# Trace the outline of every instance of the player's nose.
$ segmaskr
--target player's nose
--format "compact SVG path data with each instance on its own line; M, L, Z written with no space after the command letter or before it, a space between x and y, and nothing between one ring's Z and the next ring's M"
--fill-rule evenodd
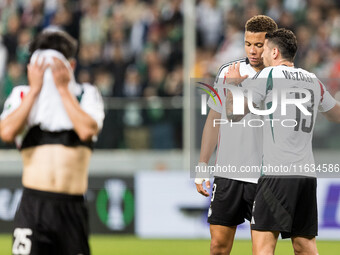
M256 50L254 46L253 45L250 49L250 53L252 54L256 54Z

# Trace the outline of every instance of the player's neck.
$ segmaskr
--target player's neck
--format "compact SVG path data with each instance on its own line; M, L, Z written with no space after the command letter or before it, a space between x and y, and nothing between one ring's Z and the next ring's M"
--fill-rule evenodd
M282 65L290 67L294 67L294 63L284 59L277 59L279 60L275 61L274 66L277 66Z
M257 72L258 72L265 68L266 67L262 64L261 66L252 66L253 69Z

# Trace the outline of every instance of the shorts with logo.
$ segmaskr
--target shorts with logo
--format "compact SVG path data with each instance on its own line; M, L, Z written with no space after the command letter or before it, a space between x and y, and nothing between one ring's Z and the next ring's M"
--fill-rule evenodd
M88 224L88 212L84 200L84 196L80 195L72 195L41 191L24 188L22 198L14 220L14 226L12 253L15 255L61 255L90 255L88 240L89 229Z
M296 236L317 236L318 230L317 205L316 191L317 181L315 177L297 176L262 176L258 182L257 193L254 202L251 224L251 230L270 231L280 231L282 238L288 238Z
M213 225L232 226L236 226L243 223L245 219L250 220L251 218L252 207L255 195L256 189L256 184L252 183L235 180L219 177L215 177L213 186L213 190L210 207L208 213L208 223Z

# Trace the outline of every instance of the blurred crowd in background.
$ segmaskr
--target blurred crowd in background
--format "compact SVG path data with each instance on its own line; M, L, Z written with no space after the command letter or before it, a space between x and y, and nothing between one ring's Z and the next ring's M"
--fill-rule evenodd
M2 102L10 93L14 85L27 84L25 72L29 57L28 44L36 34L47 27L64 29L79 41L76 75L77 82L87 82L97 85L105 98L113 97L107 107L104 128L96 147L103 148L162 149L182 148L182 110L180 105L183 88L183 1L147 0L141 1L133 0L1 0L0 5L0 96ZM297 66L313 72L323 80L333 95L340 99L340 94L336 94L340 87L340 52L340 2L336 0L230 0L196 0L196 61L191 77L212 77L223 63L245 56L244 49L244 24L251 17L258 14L265 14L273 18L279 26L293 30L297 34L299 48L295 62ZM323 147L331 146L323 138L317 137L317 144ZM321 134L334 126L328 125L320 128ZM332 139L331 144L340 144L340 132L337 140Z

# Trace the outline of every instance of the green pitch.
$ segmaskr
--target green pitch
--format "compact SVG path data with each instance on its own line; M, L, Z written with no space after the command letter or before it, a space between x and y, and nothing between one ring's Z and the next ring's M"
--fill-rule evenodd
M209 255L209 240L170 240L140 239L132 236L102 235L93 235L90 240L92 255L171 255ZM318 249L320 255L326 254L327 255L338 255L340 250L340 241L317 241ZM246 255L251 254L251 241L243 241L239 240L234 243L232 254L237 255ZM0 255L10 255L11 237L10 235L0 235ZM293 254L293 252L290 241L285 241L279 240L276 250L276 255L282 255Z

